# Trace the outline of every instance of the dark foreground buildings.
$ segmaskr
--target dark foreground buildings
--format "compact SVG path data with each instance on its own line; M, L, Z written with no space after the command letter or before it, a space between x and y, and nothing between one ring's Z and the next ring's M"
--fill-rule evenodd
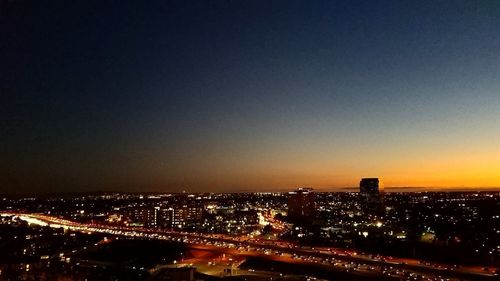
M312 188L300 188L294 191L288 193L288 218L292 221L296 222L311 219L313 218L315 210L315 202L314 193Z

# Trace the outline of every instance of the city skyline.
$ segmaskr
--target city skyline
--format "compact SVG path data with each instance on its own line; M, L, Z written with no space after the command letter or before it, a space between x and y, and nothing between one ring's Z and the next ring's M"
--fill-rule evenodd
M17 261L17 267L10 264L0 264L0 276L15 280L20 276L45 276L45 280L55 280L57 276L65 276L73 280L219 280L251 276L257 280L295 280L308 276L317 280L423 280L427 281L446 280L454 281L477 280L492 281L498 279L500 260L498 200L500 192L439 192L383 193L379 178L362 178L358 192L317 192L309 187L287 192L272 192L181 194L110 193L106 194L76 194L65 196L8 197L0 201L0 225L2 233L1 254L2 258ZM191 278L169 275L189 270ZM164 278L161 273L162 268L168 269Z
M500 5L495 1L345 1L292 2L288 1L217 2L155 1L144 3L132 1L54 1L47 3L28 1L0 1L0 93L0 194L17 193L84 192L94 191L221 192L291 190L301 186L330 191L356 187L361 177L381 177L387 187L419 187L436 190L461 189L500 189L500 131L497 124L500 119Z

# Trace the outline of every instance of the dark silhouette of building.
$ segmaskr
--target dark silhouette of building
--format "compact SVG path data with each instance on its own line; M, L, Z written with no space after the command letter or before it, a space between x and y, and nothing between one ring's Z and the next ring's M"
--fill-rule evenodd
M379 178L362 178L360 182L360 191L361 195L369 197L374 197L372 198L378 197L383 190L383 186L382 186L380 181Z
M360 191L361 203L363 210L370 212L374 215L382 215L384 211L383 202L383 186L379 178L362 178L360 182Z
M313 218L315 211L315 202L314 193L312 188L300 188L294 191L289 192L288 203L288 216L291 221L297 222L305 219L309 219Z
M195 279L195 268L190 266L178 266L173 265L169 266L162 266L158 273L151 279L161 281L159 280L166 281L194 281Z

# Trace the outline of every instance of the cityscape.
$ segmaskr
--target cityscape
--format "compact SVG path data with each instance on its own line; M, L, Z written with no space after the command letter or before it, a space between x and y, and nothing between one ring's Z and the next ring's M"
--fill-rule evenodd
M429 280L498 280L500 261L500 192L385 192L379 178L362 178L358 192L316 192L311 188L301 188L288 192L232 193L113 193L36 197L4 197L0 203L2 236L0 241L12 241L2 243L1 260L11 262L0 265L0 277L6 280L86 280L230 280L237 278L248 280Z
M66 0L0 0L0 281L500 281L500 0Z

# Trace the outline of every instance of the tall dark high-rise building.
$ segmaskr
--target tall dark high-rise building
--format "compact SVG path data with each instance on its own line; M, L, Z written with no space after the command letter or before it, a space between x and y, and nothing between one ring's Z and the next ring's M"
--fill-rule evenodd
M309 219L313 217L315 209L315 202L314 193L312 188L300 188L294 191L289 192L288 203L288 217L293 221L297 221L303 219Z
M360 191L361 195L368 196L379 196L381 192L382 190L383 192L383 187L379 178L362 178L360 182Z
M383 215L383 190L384 190L382 182L377 178L362 178L360 182L360 195L362 202L361 201L362 206L365 211L369 211L375 215Z

